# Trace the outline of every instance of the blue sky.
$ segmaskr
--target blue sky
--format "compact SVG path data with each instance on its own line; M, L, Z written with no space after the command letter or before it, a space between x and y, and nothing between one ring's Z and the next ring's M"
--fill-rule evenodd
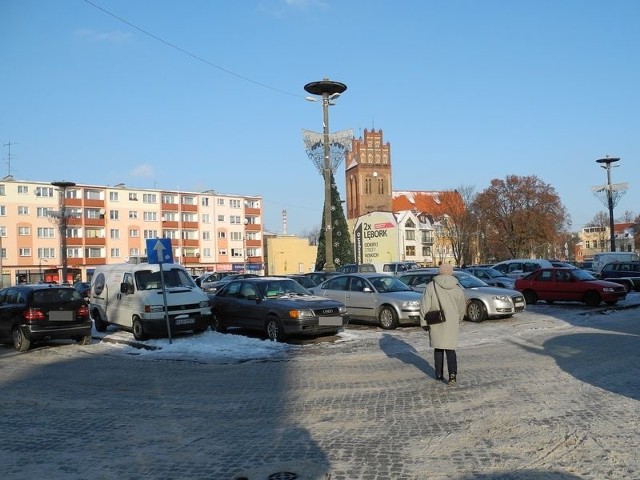
M2 159L0 174L33 181L70 180L79 183L200 191L211 188L220 193L263 196L265 229L282 232L282 210L287 211L287 233L297 234L320 225L324 192L321 176L305 153L301 129L322 131L322 106L305 101L304 84L329 77L349 87L330 109L330 131L353 128L356 138L366 129L382 129L391 146L394 190L443 190L472 185L478 193L489 186L491 179L511 175L535 175L555 188L578 230L606 206L592 192L593 186L606 184L606 173L594 161L608 154L622 159L612 171L612 183L628 182L628 189L615 208L616 218L627 210L640 214L639 174L640 90L640 1L543 0L401 1L353 0L0 0L0 136ZM344 162L335 175L344 200Z

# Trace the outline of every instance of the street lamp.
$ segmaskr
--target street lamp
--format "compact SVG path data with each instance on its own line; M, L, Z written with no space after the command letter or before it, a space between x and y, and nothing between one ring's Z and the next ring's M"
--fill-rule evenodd
M324 271L335 271L335 266L333 256L333 244L331 206L331 167L330 154L329 131L329 123L328 106L333 105L332 101L339 97L347 88L345 84L324 79L323 80L309 83L304 86L304 90L313 95L317 95L322 97L323 114L323 135L324 157L323 169L324 179L324 212L325 234L325 260ZM305 97L310 101L317 101L314 97Z
M610 252L616 252L615 244L614 223L614 216L613 212L614 208L614 203L611 180L611 164L619 161L620 158L606 156L595 161L603 168L607 170L607 184L606 188L608 209L609 211L610 239Z
M67 279L68 260L67 259L67 216L65 198L66 200L66 189L75 186L77 183L66 181L51 182L51 184L59 189L59 201L60 209L59 214L60 218L58 223L59 227L61 248L62 274L61 284L66 283Z

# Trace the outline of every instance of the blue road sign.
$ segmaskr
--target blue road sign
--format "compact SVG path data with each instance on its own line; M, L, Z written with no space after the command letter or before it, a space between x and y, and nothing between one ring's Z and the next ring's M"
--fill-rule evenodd
M146 244L148 263L150 264L173 263L173 253L170 239L166 238L158 238L156 239L147 239Z

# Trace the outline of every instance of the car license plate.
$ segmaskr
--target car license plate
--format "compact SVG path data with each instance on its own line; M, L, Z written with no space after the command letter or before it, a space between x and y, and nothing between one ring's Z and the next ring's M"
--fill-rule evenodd
M72 311L50 311L49 314L49 320L52 321L73 321L74 319L74 312Z
M328 317L319 317L319 321L318 322L319 326L342 326L343 322L342 317L338 316L330 316Z
M193 318L181 318L175 320L175 324L176 326L183 325L190 325L195 323L195 319Z

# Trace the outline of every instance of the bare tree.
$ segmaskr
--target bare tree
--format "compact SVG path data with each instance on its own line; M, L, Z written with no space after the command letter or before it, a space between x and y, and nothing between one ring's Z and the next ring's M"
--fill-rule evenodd
M510 174L505 180L493 179L490 186L476 196L473 208L484 223L491 241L504 248L512 258L529 257L546 253L559 233L565 231L570 225L571 221L554 188L534 176L522 177Z
M315 226L308 230L303 230L301 233L301 237L305 237L308 238L310 246L311 245L318 245L318 241L320 236L320 228L319 226Z
M608 232L610 227L609 216L607 212L603 211L599 211L586 225L588 227L595 227L595 232L597 236L598 244L601 248L603 252L606 244L610 237L609 238Z
M619 223L634 223L635 213L629 210L626 210L622 215L617 221Z

